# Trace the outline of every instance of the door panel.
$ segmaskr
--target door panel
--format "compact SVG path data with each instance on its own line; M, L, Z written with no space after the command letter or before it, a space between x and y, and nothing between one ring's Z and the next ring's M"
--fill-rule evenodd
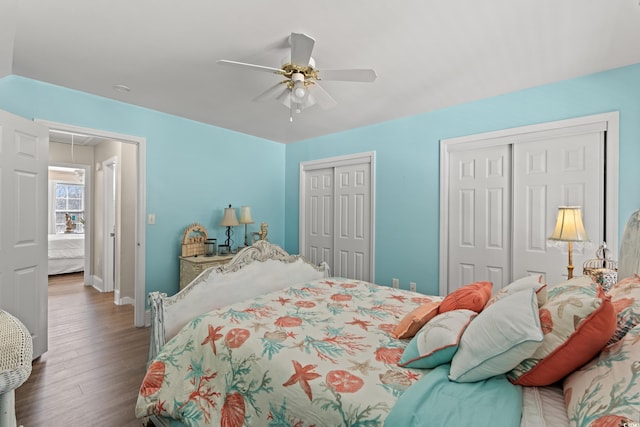
M333 269L333 208L334 210L333 197L334 192L333 185L333 168L327 168L310 171L307 174L305 185L305 192L307 196L305 203L305 223L307 227L305 254L310 261L316 264L327 262Z
M335 199L337 203L335 213L336 230L334 244L336 254L334 264L334 272L337 276L361 280L370 281L369 269L370 259L369 249L370 245L370 237L368 232L371 225L371 214L368 210L371 187L369 180L370 174L370 163L336 167L334 172L336 181L335 192Z
M449 231L449 292L454 290L465 284L482 280L491 280L496 290L507 284L510 277L510 209L510 150L508 146L498 146L475 150L452 152L450 156L449 179L450 186L449 209L450 226Z
M603 200L604 176L604 132L590 133L565 136L529 142L514 144L514 239L513 272L515 278L530 274L545 274L547 282L553 284L566 280L568 257L566 243L561 243L559 247L549 247L546 242L554 227L559 205L581 206L585 228L594 246L588 249L575 243L573 263L576 275L581 275L583 261L595 255L595 249L604 236L604 204Z
M0 308L7 311L22 321L29 330L33 339L33 357L38 357L47 350L47 199L48 128L0 110Z

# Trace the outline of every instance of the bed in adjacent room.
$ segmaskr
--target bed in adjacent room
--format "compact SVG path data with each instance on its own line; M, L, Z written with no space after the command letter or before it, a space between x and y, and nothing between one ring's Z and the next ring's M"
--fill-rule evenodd
M48 275L54 275L61 274L84 271L84 263L85 257L84 234L74 233L67 233L63 234L48 234Z
M620 281L606 294L588 275L549 287L539 276L526 276L493 293L490 282L472 283L446 296L430 296L360 281L330 276L327 266L315 266L262 240L240 252L228 265L207 270L174 296L151 292L152 332L148 370L139 391L136 416L150 419L157 426L383 426L420 426L429 418L430 425L517 426L523 427L616 425L624 421L640 422L640 325L640 277L636 275Z

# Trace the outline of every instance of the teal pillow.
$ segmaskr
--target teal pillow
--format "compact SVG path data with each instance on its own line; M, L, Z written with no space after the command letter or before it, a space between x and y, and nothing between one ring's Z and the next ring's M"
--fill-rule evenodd
M462 334L477 313L466 309L459 309L445 312L436 316L423 326L406 347L398 364L402 367L428 369L450 362L457 350Z
M502 375L471 383L456 383L448 379L450 365L446 364L438 366L415 383L400 396L385 420L384 427L454 426L493 427L498 426L520 426L522 407L522 387L511 383Z

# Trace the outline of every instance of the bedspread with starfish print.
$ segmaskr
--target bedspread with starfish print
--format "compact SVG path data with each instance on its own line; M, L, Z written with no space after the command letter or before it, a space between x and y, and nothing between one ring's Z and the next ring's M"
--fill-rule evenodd
M396 365L408 341L394 339L391 333L403 316L424 302L442 299L360 281L332 278L323 279L260 296L254 299L215 310L194 319L166 345L150 365L139 392L136 410L138 418L153 414L180 420L187 426L353 426L380 426L397 398L427 371L401 368Z

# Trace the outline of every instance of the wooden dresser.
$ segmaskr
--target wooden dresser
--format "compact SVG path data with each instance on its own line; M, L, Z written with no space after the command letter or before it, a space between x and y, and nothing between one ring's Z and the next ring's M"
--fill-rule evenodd
M233 255L222 255L209 257L202 255L197 255L199 256L180 257L180 291L201 273L201 272L210 267L220 266L228 263L233 257Z

